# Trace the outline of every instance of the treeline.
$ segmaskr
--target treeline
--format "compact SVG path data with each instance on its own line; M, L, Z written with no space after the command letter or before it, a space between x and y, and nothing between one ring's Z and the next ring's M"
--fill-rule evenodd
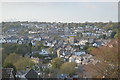
M6 57L7 56L11 53L15 53L20 55L24 57L27 53L28 55L32 53L32 51L40 51L45 48L48 48L46 47L41 43L43 42L36 42L36 45L34 46L32 46L32 43L21 44L13 43L4 43L2 44L2 48L3 62ZM51 52L54 51L50 48L47 49Z
M28 57L22 57L22 56L15 53L12 53L6 57L4 61L3 66L5 68L13 68L15 72L15 73L20 70L26 70L26 68L34 68L32 67L36 64Z
M65 61L61 58L55 57L57 58L52 59L51 64L50 62L51 66L52 67L47 68L45 72L49 74L51 74L52 77L54 77L58 75L59 74L66 74L70 76L74 75L75 73L76 75L76 71L77 71L75 67L77 67L77 64L74 62L67 62Z
M77 27L82 26L80 27L89 26L94 26L108 30L114 29L118 28L118 23L116 22L91 22L79 23L81 22L77 23L75 23L71 22L73 23L68 23L54 22L29 22L27 21L23 22L17 21L19 22L2 22L2 25L3 31L6 30L10 29L11 28L21 28L22 27L21 24L30 24L34 25L47 24L43 26L49 27L47 26L52 25L60 27L67 27L65 26L72 27Z
M16 54L19 54L23 56L28 53L28 54L31 53L31 46L29 44L17 44L17 43L12 43L12 44L11 43L4 43L4 44L2 44L2 47L3 49L2 50L3 57L6 57L4 55L9 55L10 53L16 53ZM4 59L4 58L3 58ZM4 61L4 60L3 61Z
M25 57L23 56L26 54L30 54L31 52L31 48L30 44L21 44L11 43L13 44L9 43L5 43L3 44L2 45L2 64L4 68L13 68L16 73L17 70L21 70L26 68L27 66L30 67L34 64L30 59L31 58Z
M36 42L36 45L34 46L30 43L23 44L11 43L3 43L2 46L2 63L3 67L12 67L17 69L15 70L22 70L24 67L24 69L30 64L30 66L34 64L33 63L30 58L31 56L41 58L39 59L44 59L45 57L44 55L40 55L38 52L42 50L42 49L46 49L50 52L49 56L52 58L56 57L54 56L56 55L52 54L53 52L53 48L46 47L41 43L43 42ZM35 51L36 53L32 54L32 52L34 52ZM29 64L26 62L29 62L29 61L31 62ZM44 62L48 62L47 60Z

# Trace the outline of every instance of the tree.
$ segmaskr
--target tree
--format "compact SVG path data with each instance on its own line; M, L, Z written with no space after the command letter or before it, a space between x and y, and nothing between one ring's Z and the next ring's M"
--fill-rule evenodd
M34 57L39 57L40 54L39 53L35 53L31 55Z
M7 54L7 55L11 53L14 53L17 47L17 45L15 44L11 44L7 43L7 45L5 42L3 45L2 43L2 48L3 48L2 52L3 54Z
M58 58L54 58L51 63L52 64L52 68L58 68L58 70L63 63L63 60L62 59L57 57Z
M26 68L27 67L32 68L34 65L34 63L30 58L24 57L20 58L14 65L16 66L17 70L25 70Z
M49 57L54 58L57 56L54 54L48 54Z
M14 44L7 43L6 45L6 43L2 45L3 48L2 53L5 54L10 55L8 54L14 53L24 55L27 53L30 53L31 51L30 45L26 44L20 44L12 43Z
M64 73L70 75L74 74L76 71L75 66L76 68L77 64L73 62L68 63L70 62L66 62L65 64L64 62L60 68L61 73Z
M53 52L53 48L48 48L48 49L51 55Z
M9 66L11 66L12 63L16 68L18 70L25 70L26 66L27 67L33 68L32 67L34 64L33 60L32 62L30 58L20 56L17 54L13 53L8 56L6 58L3 65L4 67Z
M20 59L20 56L17 54L13 53L9 55L8 55L5 60L3 65L6 65L8 63L14 64L15 63Z
M13 68L15 75L17 71L15 66L11 63L7 63L2 66L5 68Z
M89 47L87 50L90 52L91 51L95 49L95 47Z
M27 53L31 53L31 49L29 45L23 44L22 45L18 45L15 51L17 54L25 55Z
M118 38L118 31L114 36L114 38Z
M29 46L30 53L32 53L32 43L30 42L28 46Z
M113 31L111 34L111 38L114 38L115 34L117 33Z

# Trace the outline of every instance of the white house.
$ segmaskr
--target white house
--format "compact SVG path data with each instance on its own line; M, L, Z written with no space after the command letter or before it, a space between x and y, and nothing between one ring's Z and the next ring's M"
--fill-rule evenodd
M93 43L93 45L92 43L93 47L100 47L96 44L98 43Z
M18 39L7 38L6 41L8 43L17 43Z
M44 55L48 55L49 53L45 50L42 49L42 51L38 53Z
M77 63L81 63L81 60L77 59L74 61Z
M94 47L99 47L104 45L106 44L101 41L99 41L92 44Z
M87 54L86 53L85 51L79 51L81 52L76 52L75 53L74 52L75 56L79 56L83 54Z
M84 45L89 41L87 40L82 40L80 41L79 42L80 45Z
M46 41L43 45L45 46L54 47L54 44L47 42Z
M82 63L82 58L80 57L76 57L75 61L77 64Z
M36 45L35 42L35 41L32 40L31 42L34 47Z
M69 62L75 62L75 58L76 57L72 56L69 58Z
M78 64L82 62L82 57L75 56L71 56L69 59L69 62L74 62Z
M39 38L34 38L35 41L41 41L41 37L37 37Z
M51 62L50 64L49 62L47 66L49 67L47 68L49 68L53 67L52 66Z
M3 37L1 40L0 38L0 43L6 43L6 41Z

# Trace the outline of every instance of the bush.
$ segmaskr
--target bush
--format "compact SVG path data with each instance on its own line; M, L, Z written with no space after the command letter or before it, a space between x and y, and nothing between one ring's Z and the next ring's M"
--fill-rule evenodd
M51 63L52 64L52 68L57 68L58 70L63 63L63 60L60 58L54 58Z
M67 74L70 75L74 74L76 71L75 66L76 68L77 64L73 62L68 63L70 62L66 62L65 64L64 62L60 68L61 73Z

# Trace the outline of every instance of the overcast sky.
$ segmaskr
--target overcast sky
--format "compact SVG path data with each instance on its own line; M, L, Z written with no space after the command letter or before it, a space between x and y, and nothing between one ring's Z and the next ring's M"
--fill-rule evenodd
M55 22L81 22L90 21L94 22L99 21L105 22L112 21L118 21L118 3L116 2L3 2L1 8L2 6L2 21L13 21L17 20L22 21L32 21Z

